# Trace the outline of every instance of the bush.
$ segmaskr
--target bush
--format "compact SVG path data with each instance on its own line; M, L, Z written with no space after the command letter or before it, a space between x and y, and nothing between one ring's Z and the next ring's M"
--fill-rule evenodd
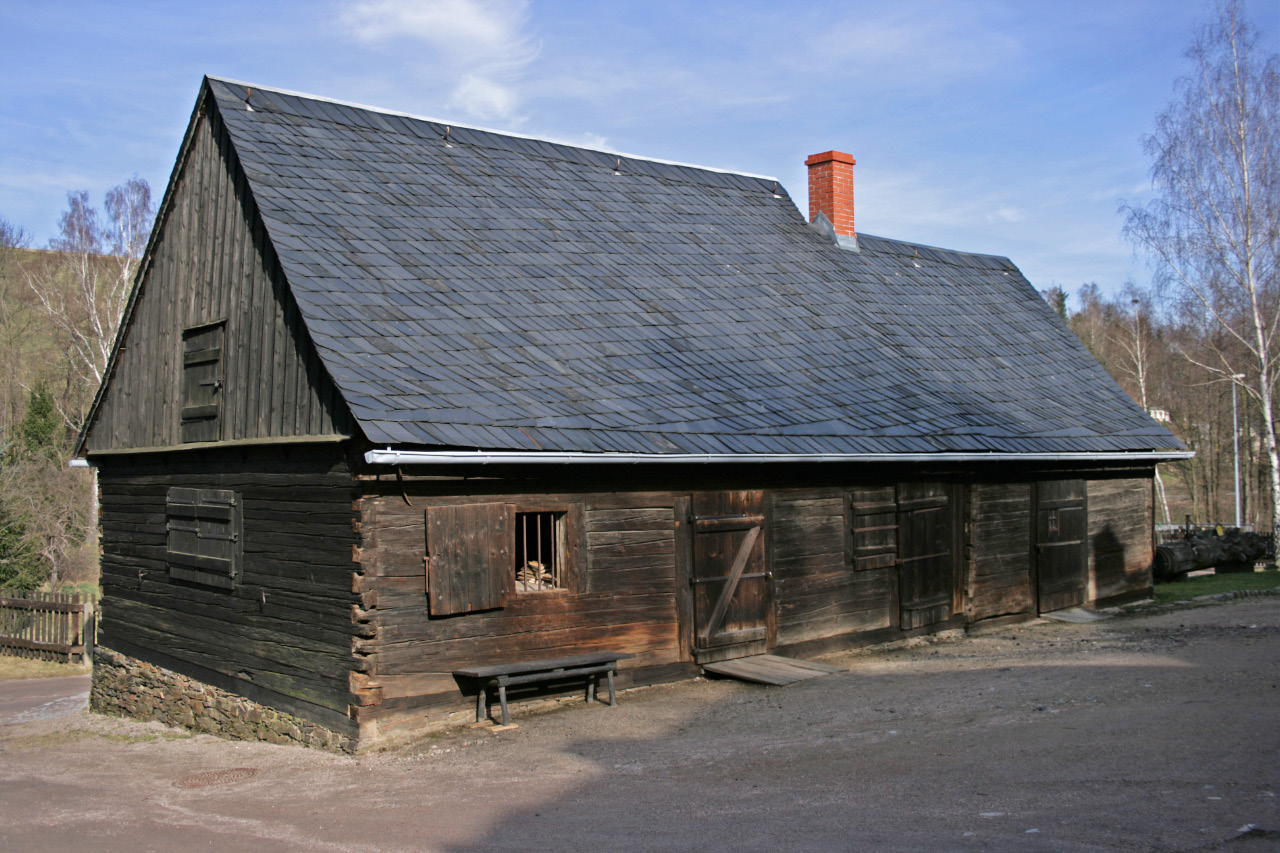
M0 503L0 589L35 590L48 578L48 568L36 550L20 520L16 518Z

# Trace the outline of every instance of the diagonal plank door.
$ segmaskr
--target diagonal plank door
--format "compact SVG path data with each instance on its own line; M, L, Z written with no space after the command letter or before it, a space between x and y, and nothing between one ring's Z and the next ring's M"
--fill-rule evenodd
M764 499L763 490L694 493L691 504L693 552L692 569L695 656L702 660L713 658L721 659L762 652L769 644L770 577L766 564Z

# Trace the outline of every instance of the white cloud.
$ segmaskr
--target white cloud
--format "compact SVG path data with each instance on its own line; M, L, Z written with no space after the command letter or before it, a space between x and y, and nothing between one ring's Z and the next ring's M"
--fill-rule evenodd
M864 91L890 92L914 96L951 87L1009 66L1021 57L1023 48L1012 34L983 23L981 14L968 6L908 3L879 7L871 7L837 18L804 38L803 49L794 55L821 80L821 74L836 73L849 85Z
M518 97L513 89L482 75L467 74L454 90L448 102L449 107L462 110L481 120L510 119L514 114Z
M425 47L428 52L411 63L419 69L424 82L445 80L452 89L447 105L483 120L516 121L520 98L519 89L526 67L538 57L539 46L527 29L529 17L527 0L358 0L345 8L339 20L360 41L371 44L405 41Z
M1023 214L1018 208L1011 206L1000 206L992 213L987 216L988 221L1017 222L1023 220Z
M576 144L586 148L598 150L606 150L609 146L609 142L608 138L600 134L588 132L582 135Z

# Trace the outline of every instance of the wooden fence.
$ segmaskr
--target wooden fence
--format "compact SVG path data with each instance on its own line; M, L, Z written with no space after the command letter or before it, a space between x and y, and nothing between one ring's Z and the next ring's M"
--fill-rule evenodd
M69 662L83 662L92 655L94 624L94 597L89 595L6 590L0 589L0 654L12 656Z

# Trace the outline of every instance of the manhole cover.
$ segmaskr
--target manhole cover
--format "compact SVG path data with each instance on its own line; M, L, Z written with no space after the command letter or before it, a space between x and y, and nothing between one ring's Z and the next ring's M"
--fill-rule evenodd
M187 776L173 783L175 787L184 788L200 788L243 781L252 777L257 773L257 769L244 767L202 772Z

